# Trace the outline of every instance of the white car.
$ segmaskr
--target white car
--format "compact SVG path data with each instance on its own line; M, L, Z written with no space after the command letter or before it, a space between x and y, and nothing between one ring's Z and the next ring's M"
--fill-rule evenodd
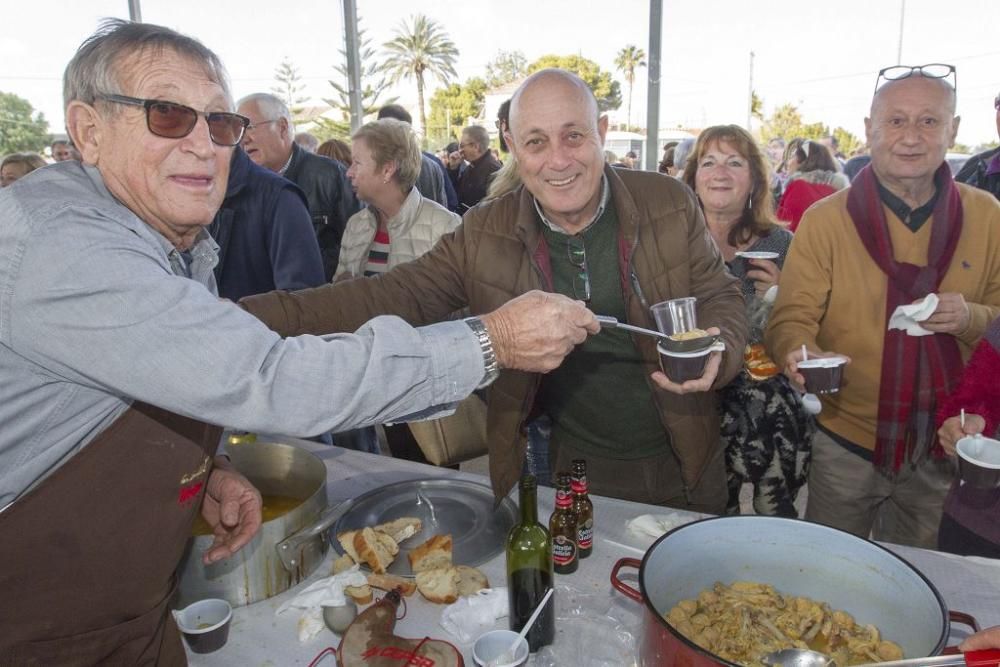
M968 159L972 157L972 154L960 153L956 153L948 152L945 158L949 165L953 176L957 174Z

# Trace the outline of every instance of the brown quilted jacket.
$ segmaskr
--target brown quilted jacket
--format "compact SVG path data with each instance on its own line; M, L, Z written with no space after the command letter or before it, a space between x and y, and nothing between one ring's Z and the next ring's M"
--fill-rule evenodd
M473 314L489 313L514 297L533 289L552 290L547 248L530 192L520 189L467 211L459 229L442 237L435 247L421 258L399 266L379 278L344 282L291 293L277 292L245 298L240 304L283 336L353 331L375 315L396 314L415 326L438 322L467 305ZM676 180L656 173L613 169L605 168L620 225L620 269L629 323L655 328L648 306L664 300L691 295L698 298L698 325L720 327L727 348L715 387L725 386L740 370L747 333L743 300L737 280L730 275L707 229L692 192ZM541 375L508 369L490 386L487 425L492 486L497 499L507 494L518 479L526 446L525 423L533 404ZM680 396L657 389L650 380L650 388L681 465L686 489L695 487L712 452L721 445L715 395L711 392ZM634 339L651 373L659 367L654 339L640 335Z

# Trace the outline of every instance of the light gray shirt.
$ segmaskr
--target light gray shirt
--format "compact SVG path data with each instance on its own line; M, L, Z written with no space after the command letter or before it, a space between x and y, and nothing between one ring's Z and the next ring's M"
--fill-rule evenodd
M416 329L393 317L377 317L353 334L281 338L239 307L216 298L211 269L215 261L214 241L203 234L189 253L181 253L110 194L96 168L69 161L41 169L0 192L0 509L74 455L137 400L208 422L244 430L307 436L379 423L442 415L477 387L484 375L483 356L474 332L462 321L454 321Z

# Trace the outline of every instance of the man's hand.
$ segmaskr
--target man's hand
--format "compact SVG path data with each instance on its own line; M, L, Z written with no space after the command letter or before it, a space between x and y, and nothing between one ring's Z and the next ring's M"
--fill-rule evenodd
M595 334L601 329L593 313L581 302L572 300L562 295L536 291L531 291L513 299L491 313L484 315L482 320L490 336L500 367L535 372L548 372L558 367L575 346L586 340L588 333Z
M968 329L970 321L970 311L963 295L959 293L939 293L938 298L938 306L929 318L919 323L923 328L936 333L948 333L954 335L961 334ZM920 303L920 299L914 303Z
M656 384L661 388L677 394L682 394L709 391L716 379L721 364L722 352L710 352L702 377L679 384L672 381L661 371L654 372L651 377ZM706 330L709 335L717 335L721 333L720 329L716 327L710 327Z
M218 457L210 475L201 510L203 516L213 529L214 539L212 546L203 555L203 562L207 565L228 558L249 542L261 527L262 519L262 501L260 493L250 483L247 479L233 469L226 459Z
M800 346L786 356L783 372L790 381L793 386L801 393L805 393L805 379L803 375L798 372L798 363L803 360L802 349ZM813 350L807 348L808 359L838 356L846 359L846 364L851 363L851 359L845 355L832 352L822 352Z
M770 260L762 260L756 259L748 261L754 268L746 272L747 277L754 281L755 287L755 291L758 296L763 296L770 287L779 284L781 272L776 263Z
M1000 624L980 631L967 638L959 644L958 649L963 652L996 648L1000 648Z
M986 425L983 417L973 414L966 414L964 428L961 424L961 416L955 416L947 419L938 431L939 441L946 453L950 456L955 456L957 441L965 436L983 433Z

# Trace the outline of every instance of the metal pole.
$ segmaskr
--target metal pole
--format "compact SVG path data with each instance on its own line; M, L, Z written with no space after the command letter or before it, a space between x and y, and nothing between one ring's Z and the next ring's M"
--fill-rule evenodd
M363 111L362 107L359 54L359 45L356 4L355 0L343 0L345 44L345 50L347 61L349 99L350 105L350 125L352 134L361 127L363 120Z
M138 23L142 23L141 12L141 0L128 0L129 14L130 21Z
M748 97L747 118L746 127L747 131L752 133L753 93L754 95L753 84L753 74L755 53L750 50L749 65L749 80Z
M647 74L648 80L647 94L646 145L644 164L645 170L656 171L660 152L659 143L659 133L661 60L662 10L662 0L650 0L649 39L649 46Z
M904 23L905 10L906 0L901 0L899 34L897 54L897 65L899 65L903 62L901 58L903 41Z

